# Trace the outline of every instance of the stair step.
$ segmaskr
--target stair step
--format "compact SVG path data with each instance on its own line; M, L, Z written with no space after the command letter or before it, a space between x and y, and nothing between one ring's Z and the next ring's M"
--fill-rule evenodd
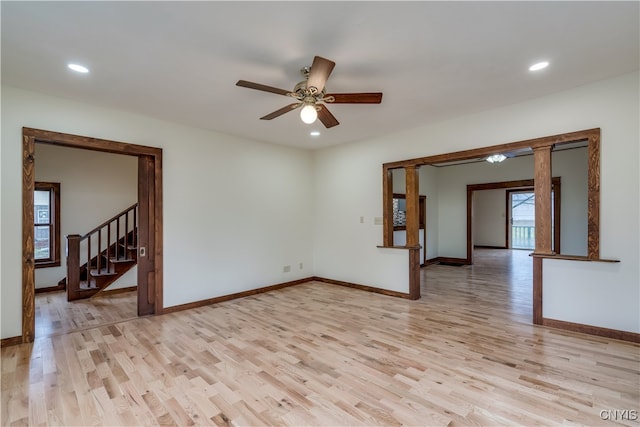
M135 259L131 258L111 258L110 261L112 263L135 263L136 261Z
M94 285L94 286L89 285L86 281L81 281L79 285L79 291L96 291L100 289Z
M114 276L118 274L117 272L113 271L109 271L105 269L102 269L99 271L95 269L92 269L90 273L92 277L109 276Z

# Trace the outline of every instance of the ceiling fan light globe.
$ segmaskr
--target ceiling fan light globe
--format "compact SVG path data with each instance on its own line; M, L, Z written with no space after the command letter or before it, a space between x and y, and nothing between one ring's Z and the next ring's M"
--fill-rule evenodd
M306 104L302 109L300 113L301 120L306 124L311 124L315 122L318 116L317 111L315 107L315 105L310 104Z

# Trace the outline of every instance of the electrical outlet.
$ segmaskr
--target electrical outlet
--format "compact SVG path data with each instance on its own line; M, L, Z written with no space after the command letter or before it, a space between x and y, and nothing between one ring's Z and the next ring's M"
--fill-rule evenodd
M359 221L362 225L364 222L364 216L360 216L360 221Z
M301 271L304 267L302 262L300 262L299 264L299 268Z
M289 265L283 267L283 272L286 273L291 271L291 266Z
M383 218L381 217L375 217L374 220L374 225L383 225Z

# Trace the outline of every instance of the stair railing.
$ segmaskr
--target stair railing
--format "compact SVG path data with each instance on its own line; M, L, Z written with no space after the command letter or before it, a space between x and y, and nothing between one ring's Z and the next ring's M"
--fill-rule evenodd
M98 274L112 272L114 268L111 259L121 259L127 256L127 248L136 245L136 237L134 232L137 226L137 202L96 227L84 235L75 234L67 235L67 293L79 292L80 288L81 277L83 272L83 265L86 265L86 282L88 288L95 288L95 282L91 283L91 271L96 270Z

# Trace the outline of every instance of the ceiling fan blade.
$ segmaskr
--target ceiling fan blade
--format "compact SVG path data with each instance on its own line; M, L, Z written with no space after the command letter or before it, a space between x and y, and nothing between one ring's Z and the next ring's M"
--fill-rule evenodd
M307 89L314 87L316 88L318 93L323 90L327 80L332 71L335 66L335 62L319 56L315 56L310 70L309 75L307 82Z
M382 93L378 92L374 93L352 93L330 94L325 95L325 98L332 97L335 99L332 101L325 101L333 104L338 103L356 103L373 104L377 104L381 103Z
M262 120L270 120L280 116L301 106L303 104L301 103L295 103L286 106L260 118Z
M284 95L289 95L290 91L269 86L257 83L247 81L243 80L239 80L236 84L237 86L249 88L263 91L273 93Z
M325 105L320 104L318 112L318 119L324 124L326 128L330 128L335 126L339 124L339 122L327 108Z

